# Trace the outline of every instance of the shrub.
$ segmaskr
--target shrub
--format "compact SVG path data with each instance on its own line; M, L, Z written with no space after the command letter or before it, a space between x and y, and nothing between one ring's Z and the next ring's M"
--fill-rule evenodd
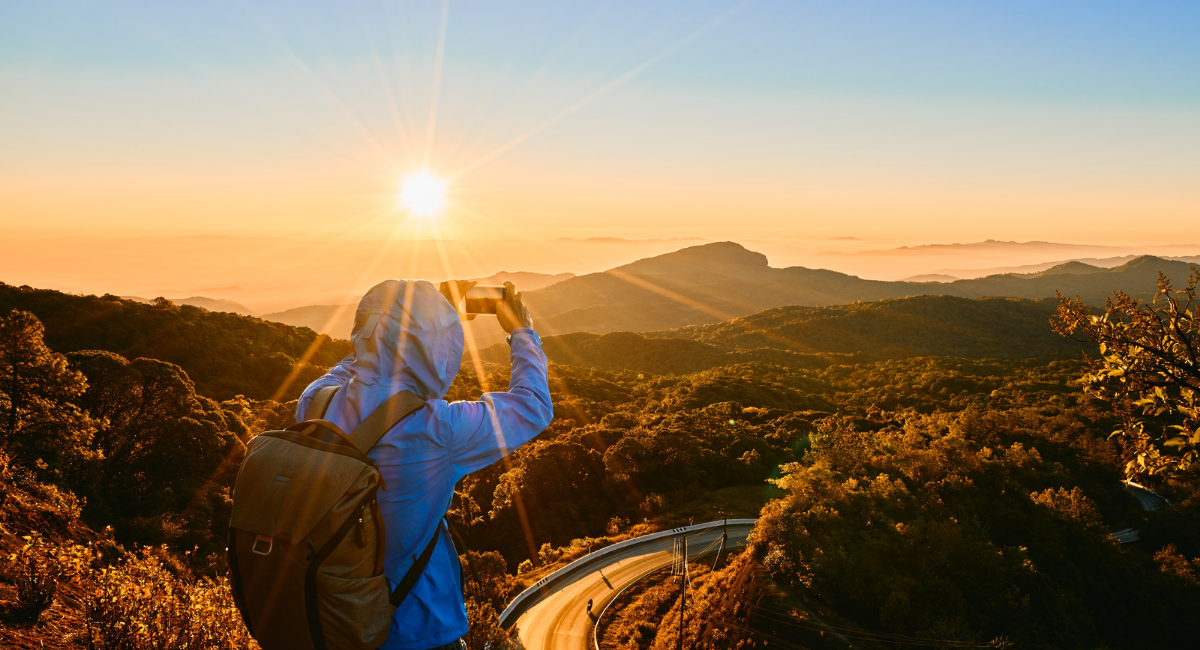
M647 516L654 516L666 509L667 504L666 500L662 495L655 493L650 493L645 497L640 506L641 512Z
M1030 494L1031 499L1036 503L1048 508L1060 518L1074 521L1086 528L1092 530L1103 530L1103 524L1096 505L1091 500L1087 498L1078 486L1069 491L1064 488L1060 488L1056 491L1052 489L1047 489L1040 493L1035 491Z
M83 508L86 504L86 500L81 500L71 491L63 489L52 483L36 483L32 486L35 493L46 503L53 515L57 519L66 527L76 523L81 517Z
M504 629L499 626L498 615L491 602L486 601L479 603L473 598L467 598L465 604L470 624L468 634L464 637L468 650L487 650L491 648L504 648L508 636Z
M14 478L11 465L11 457L5 452L0 449L0 512L2 514L10 492L14 484Z
M89 650L229 650L258 647L251 639L233 602L228 582L224 578L192 580L178 577L155 550L145 550L113 565L98 569L90 576L83 602L87 622L86 636Z
M1194 585L1200 585L1200 579L1198 575L1200 571L1200 558L1196 558L1189 561L1178 550L1174 544L1169 544L1155 554L1154 559L1159 565L1162 572L1169 574Z
M21 550L10 556L9 578L16 589L16 600L3 605L3 615L8 619L21 622L35 622L41 613L53 605L60 583L76 575L83 566L86 558L80 547L62 547L43 538L35 532L25 537L26 543Z

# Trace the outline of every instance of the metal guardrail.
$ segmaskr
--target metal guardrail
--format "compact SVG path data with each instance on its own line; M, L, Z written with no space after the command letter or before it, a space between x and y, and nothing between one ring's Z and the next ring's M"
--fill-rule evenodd
M1160 511L1166 506L1171 505L1170 501L1155 491L1133 481L1127 479L1121 481L1122 489L1129 493L1133 496L1144 511L1151 512ZM1119 531L1112 531L1111 536L1121 544L1128 544L1140 541L1140 531L1133 528L1126 528Z
M709 522L676 528L630 539L600 549L568 564L541 579L523 591L501 612L498 623L502 628L507 629L526 611L554 588L582 570L591 570L613 553L653 541L721 526L725 525L725 520L718 520L713 522ZM753 525L758 519L728 519L728 525Z

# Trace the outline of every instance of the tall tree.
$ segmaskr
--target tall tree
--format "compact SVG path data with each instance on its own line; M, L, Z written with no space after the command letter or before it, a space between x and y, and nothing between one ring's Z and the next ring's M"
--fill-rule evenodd
M70 368L64 355L51 351L43 341L43 325L32 313L14 310L0 320L0 445L7 449L15 459L27 465L56 474L81 471L79 465L95 457L89 449L94 425L87 414L71 402L86 390L86 379L81 373Z
M1096 315L1077 297L1073 300L1062 297L1053 323L1055 330L1066 337L1080 332L1099 345L1101 357L1091 360L1082 379L1086 392L1112 401L1122 415L1123 426L1112 434L1122 439L1128 451L1126 474L1131 477L1163 474L1195 483L1200 453L1200 316L1196 302L1200 271L1194 266L1184 290L1174 290L1169 280L1159 272L1157 293L1148 304L1117 291L1102 314Z
M196 395L192 382L176 364L141 358L130 361L108 351L87 351L69 354L70 362L88 375L90 387L78 400L98 421L94 447L104 456L98 478L92 490L93 515L122 522L139 519L144 522L168 513L182 513L184 528L205 531L215 525L221 514L207 512L213 495L230 482L245 450L240 438L248 432L239 418L210 399ZM198 516L215 521L195 521Z

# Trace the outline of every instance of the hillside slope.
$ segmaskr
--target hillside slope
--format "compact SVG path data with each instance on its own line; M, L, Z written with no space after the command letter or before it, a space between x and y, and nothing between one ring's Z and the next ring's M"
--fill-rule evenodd
M186 305L203 308L215 312L227 312L250 316L255 314L249 308L233 300L208 298L203 296L194 296L186 298L169 298L170 301L178 305ZM149 305L153 300L137 296L120 296L121 298Z
M205 309L163 301L145 304L112 296L79 296L0 283L0 316L15 309L31 312L45 325L47 346L56 351L106 350L130 359L146 357L178 364L194 382L198 393L216 399L227 399L241 393L253 399L289 399L296 396L305 384L350 352L349 341L335 340L307 329L224 312L212 312Z
M1054 297L1056 291L1100 306L1117 289L1145 299L1154 293L1156 276L1160 271L1180 282L1187 277L1192 265L1144 255L1111 270L1073 262L1031 275L1009 274L949 282L893 282L868 280L832 271L799 267L771 268L765 256L728 241L693 247L638 261L600 273L581 276L527 294L527 301L540 332L551 335L572 332L650 331L719 322L773 308L791 305L815 307L920 295L944 295L972 298L996 296L1034 299Z
M951 296L915 296L909 298L827 307L783 307L720 323L648 333L648 337L685 339L738 350L768 348L805 353L857 353L879 358L899 358L915 356L955 356L971 358L1009 358L1052 357L1080 352L1080 345L1053 332L1049 323L1058 303L1054 299L984 298L970 299Z
M276 312L261 314L263 319L300 327L307 327L317 332L336 338L348 338L352 330L357 303L351 303L324 305L307 305ZM472 279L480 285L501 285L507 281L512 281L519 291L530 291L543 288L577 276L570 273L549 274L530 272L512 272L502 271L486 277ZM478 325L484 329L483 335L493 338L504 337L498 327L486 328L482 320Z
M836 363L857 363L925 356L950 356L999 359L1054 358L1077 356L1085 347L1080 343L1054 334L1048 323L1057 303L1053 299L963 298L948 296L917 296L906 298L828 307L781 307L718 323L641 333L625 332L598 334L580 332L543 338L543 347L550 360L567 365L658 373L684 374L737 363L758 362L797 368L820 368ZM485 361L507 362L507 345L497 344L482 351Z

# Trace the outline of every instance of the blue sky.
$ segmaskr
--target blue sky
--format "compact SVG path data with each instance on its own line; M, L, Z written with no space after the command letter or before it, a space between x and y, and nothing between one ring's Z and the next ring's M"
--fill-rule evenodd
M642 83L675 83L707 91L746 90L975 98L1016 101L1104 101L1145 105L1195 105L1200 98L1200 4L1192 2L798 2L766 1L748 3L734 17L688 47L688 51L648 73ZM433 56L441 2L254 3L206 2L5 2L0 9L0 60L6 68L29 66L44 70L107 72L154 71L187 75L199 65L219 67L266 66L281 62L269 32L289 43L300 57L312 62L354 60L370 56L368 36L378 48L417 57ZM634 65L739 4L701 0L682 2L450 2L447 60L505 67L527 73L550 68L573 74L594 74Z
M491 225L548 235L728 237L732 215L753 213L755 236L817 237L882 232L893 238L1064 238L1099 223L1091 239L1130 238L1131 218L1158 217L1147 238L1200 238L1200 120L1200 3L1192 2L695 2L144 2L3 2L0 6L0 140L0 172L15 179L0 200L0 231L53 232L83 228L124 233L271 232L289 223L318 225L329 218L376 224L399 175L427 163L444 174L472 168L456 185L463 214L448 215L447 228ZM439 78L438 42L445 46Z

